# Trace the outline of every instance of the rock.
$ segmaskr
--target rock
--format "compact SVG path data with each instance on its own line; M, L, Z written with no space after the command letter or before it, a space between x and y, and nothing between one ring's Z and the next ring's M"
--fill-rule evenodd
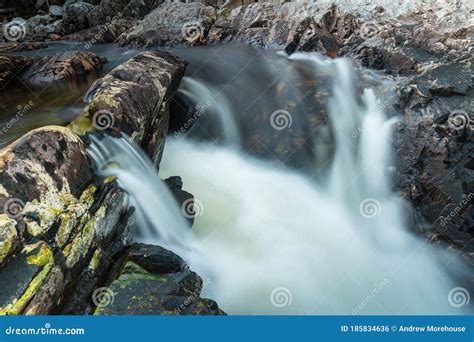
M38 42L9 42L5 43L0 43L0 53L10 52L29 51L40 49L47 48L47 44L46 43Z
M474 227L470 205L474 196L471 189L474 187L472 165L474 144L472 123L474 119L473 105L474 101L473 87L469 80L473 78L474 74L468 58L464 60L447 61L413 78L412 85L402 86L400 106L404 116L404 121L396 131L396 144L399 172L396 185L401 194L411 201L431 228L426 234L436 236L436 240L442 240L463 250L466 256L474 252L474 246L471 241ZM424 231L417 226L417 231Z
M161 0L126 0L122 1L110 0L102 0L99 5L94 8L88 15L88 20L91 26L103 25L105 23L116 18L131 18L140 19L164 2Z
M3 87L14 78L22 73L35 62L34 58L16 55L0 55L0 87L4 88Z
M136 244L130 250L129 254L124 257L125 263L117 278L107 287L102 289L107 295L106 300L97 303L96 315L225 315L213 300L200 298L200 292L205 285L200 277L195 273L189 270L181 259L172 253L156 246Z
M116 20L114 19L106 23L105 25L97 26L74 33L68 35L64 37L65 40L80 41L85 42L85 48L88 49L93 45L99 43L111 43L115 42L120 35L126 32L133 27L134 21L130 19L121 18Z
M31 36L37 38L41 37L42 38L46 37L50 33L57 33L61 32L62 27L61 26L61 21L56 19L49 15L37 15L30 18L25 22L27 36Z
M92 52L72 51L61 53L49 58L44 58L30 68L27 72L22 75L22 79L27 82L34 85L42 85L65 79L76 78L87 73L100 70L106 60L100 57L96 54Z
M166 274L180 272L186 270L186 264L182 258L171 252L159 246L140 244L136 243L128 250L126 259L142 267L148 272L156 274Z
M156 164L161 158L168 125L168 115L166 105L172 94L178 89L180 81L184 74L186 63L170 54L162 52L154 52L150 51L139 54L125 63L114 69L106 76L96 81L87 92L85 99L89 104L82 115L70 125L75 132L82 134L94 128L117 130L127 134L146 151Z
M0 314L51 314L67 304L71 299L68 294L73 293L76 287L86 287L81 281L87 279L92 287L108 268L111 260L108 251L112 256L129 244L132 235L127 212L124 208L124 193L108 186L98 188L92 184L93 180L83 142L67 128L52 126L34 130L2 150L0 156L0 181L2 185L0 195L0 276L2 288L9 289L0 296ZM86 269L93 278L81 277Z
M49 6L49 14L53 17L62 17L63 15L63 8L62 6L52 5L54 6Z
M252 0L226 0L222 6L221 9L230 11L238 7L246 5L257 2L258 1Z
M236 8L229 12L222 12L217 20L209 32L208 43L237 42L244 42L263 47L284 47L296 40L300 40L298 36L306 32L307 37L314 37L315 41L322 35L324 30L317 27L316 21L321 15L317 4L297 3L286 3L280 4L265 2L259 2ZM308 26L312 23L314 23L311 28ZM324 34L330 36L329 32Z
M71 33L86 29L90 27L90 24L88 18L88 14L96 7L89 3L80 1L79 2L67 3L64 5L63 26L63 30L65 34Z
M149 14L129 32L120 37L119 42L124 45L141 46L172 45L185 43L191 45L203 45L206 39L207 33L217 17L216 10L212 7L204 5L200 3L164 3Z
M24 311L24 315L46 315L51 312L53 308L57 305L60 299L60 295L62 294L64 283L64 276L60 267L54 266L44 280L42 285L35 294Z
M194 208L194 196L187 192L182 189L183 184L180 176L173 176L175 177L170 177L164 180L164 181L172 193L177 202L180 207L192 205ZM191 215L186 215L185 219L186 218L190 224L191 227L194 222L194 217L188 217Z

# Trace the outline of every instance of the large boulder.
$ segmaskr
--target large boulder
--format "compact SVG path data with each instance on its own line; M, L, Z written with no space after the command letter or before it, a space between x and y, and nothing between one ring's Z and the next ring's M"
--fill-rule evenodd
M124 192L106 186L98 188L93 185L93 178L83 142L67 128L52 126L34 130L1 151L0 180L1 187L0 200L0 285L2 289L0 297L0 314L49 314L70 300L67 295L82 278L82 273L86 268L98 273L97 280L107 268L112 256L130 242L131 234L127 211L123 208ZM102 269L93 268L100 265Z
M21 77L23 81L27 82L34 85L42 85L49 84L56 81L68 79L76 78L87 73L100 70L106 61L105 59L92 52L72 51L69 51L46 58L42 58L30 68L27 72L23 73Z
M151 159L156 163L160 161L168 125L169 115L167 109L167 103L178 88L186 66L185 62L168 53L148 51L138 55L113 70L108 74L94 83L86 94L85 99L89 103L82 115L70 125L75 132L82 134L91 130L118 130L128 135L147 152Z
M201 45L205 43L206 37L209 30L217 18L217 13L215 8L197 2L193 3L178 3L167 3L163 4L149 14L130 31L120 37L119 42L126 45L139 46L173 45L178 44Z

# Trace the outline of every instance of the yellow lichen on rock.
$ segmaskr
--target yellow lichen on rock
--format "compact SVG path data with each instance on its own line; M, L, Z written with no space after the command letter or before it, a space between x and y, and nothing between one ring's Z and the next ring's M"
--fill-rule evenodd
M11 251L12 247L13 247L14 241L17 237L18 234L16 228L16 220L9 218L7 215L3 214L0 217L0 263L2 263Z

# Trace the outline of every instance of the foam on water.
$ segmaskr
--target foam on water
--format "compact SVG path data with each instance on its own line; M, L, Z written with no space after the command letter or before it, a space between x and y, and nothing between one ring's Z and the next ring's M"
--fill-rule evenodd
M361 105L357 104L353 88L353 69L348 60L324 61L334 72L334 89L329 108L336 149L327 179L317 184L308 176L250 157L234 148L194 142L183 138L168 140L160 168L161 178L179 174L183 178L184 189L195 195L199 210L192 231L187 230L185 221L179 218L181 210L172 200L168 191L157 177L153 166L125 140L106 139L92 142L92 155L97 165L110 165L100 168L102 175L116 175L121 186L130 194L139 210L140 227L147 238L180 254L205 280L204 295L216 300L229 314L435 314L461 313L448 303L448 294L453 285L443 269L447 263L440 264L432 246L410 234L403 223L403 202L391 192L389 173L392 122L385 117L373 91L365 90ZM313 56L303 55L316 63L321 63ZM151 227L155 234L148 234ZM358 132L355 140L353 132Z

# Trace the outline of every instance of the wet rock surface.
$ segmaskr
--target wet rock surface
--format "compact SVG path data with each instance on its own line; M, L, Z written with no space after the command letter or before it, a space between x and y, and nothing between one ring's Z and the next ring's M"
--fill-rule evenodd
M124 265L116 279L112 281L108 288L109 293L108 300L98 304L95 315L220 315L224 314L213 300L200 298L200 293L204 285L202 279L195 273L191 271L180 257L169 251L160 247L141 244L134 244L124 258Z
M474 264L473 159L473 140L474 100L472 55L473 27L465 20L473 11L459 7L443 13L420 8L399 15L379 6L338 7L325 3L255 3L251 1L207 1L203 3L163 3L159 1L103 1L69 2L60 8L43 8L44 13L32 13L33 9L11 12L29 19L17 18L24 31L19 41L0 44L0 51L8 53L43 48L41 41L61 39L78 40L90 44L115 41L127 46L144 47L163 45L202 45L243 42L261 47L277 47L289 53L314 50L330 57L345 56L353 58L362 66L378 70L398 84L396 105L385 109L399 120L395 134L397 165L395 188L415 206L414 229L436 241L460 250L468 261ZM92 86L87 95L88 107L70 128L48 127L33 131L0 152L0 313L5 314L170 314L223 314L215 302L200 297L201 289L206 282L188 268L180 257L160 247L138 244L129 247L135 226L132 210L125 209L126 194L110 186L94 186L83 142L74 133L81 134L95 130L121 131L131 135L158 165L161 156L169 117L167 102L179 85L187 63L166 53L149 51L141 54L115 69ZM17 76L34 84L43 84L97 70L104 61L94 54L87 52L69 52L48 60L14 55L0 55L0 88ZM180 181L174 177L167 182L179 203L193 198L182 190ZM96 290L106 287L112 302L97 301ZM302 143L294 140L281 142L278 150ZM319 118L312 118L312 124L317 126ZM3 33L2 42L10 40Z
M155 163L161 159L164 144L164 140L168 127L168 121L167 102L178 88L180 81L184 74L186 63L173 55L163 52L150 52L141 53L113 70L109 74L95 82L91 87L85 97L89 103L84 113L70 125L74 131L81 134L91 129L103 130L108 129L113 131L118 129L129 136L145 150Z
M51 58L41 58L39 62L35 63L27 72L23 73L21 77L24 81L34 85L45 85L56 81L77 78L90 72L98 71L106 61L105 59L92 52L74 51L69 51L55 55Z

